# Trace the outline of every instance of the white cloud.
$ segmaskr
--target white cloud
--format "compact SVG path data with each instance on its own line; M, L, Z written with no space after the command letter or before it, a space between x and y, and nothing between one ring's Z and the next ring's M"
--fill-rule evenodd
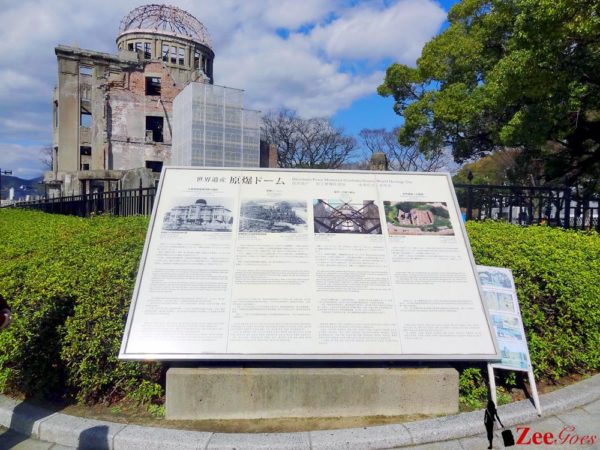
M247 40L244 33L240 33L233 41L222 61L216 64L216 83L246 89L245 98L249 107L265 111L283 107L297 110L301 116L330 116L341 108L349 106L352 101L362 96L373 92L383 78L383 74L377 73L367 77L360 77L340 72L338 63L325 61L313 51L307 37L302 35L293 35L288 41L273 35L264 35L252 41Z
M313 22L318 22L331 11L335 8L335 2L332 0L271 0L263 8L265 22L275 28L285 28L296 29L301 26Z
M388 57L393 58L405 64L413 64L419 55L422 47L439 29L445 18L446 13L439 5L431 0L402 0L387 8L372 8L368 4L347 10L341 17L329 24L316 27L311 34L314 44L325 51L329 57L339 59L362 59L375 60Z
M351 105L353 101L374 92L383 77L382 73L365 66L362 61L369 60L372 68L383 58L394 58L405 63L414 63L423 44L437 32L444 17L442 8L431 0L400 0L391 4L378 0L353 1L349 0L226 0L173 0L169 2L189 12L203 22L212 37L215 54L215 83L246 89L246 106L265 111L282 107L291 108L306 116L327 116ZM21 144L22 149L35 142L40 145L51 141L51 109L52 87L56 84L57 72L54 48L57 44L76 45L87 49L116 53L115 41L121 19L140 4L140 0L92 0L84 3L79 0L22 0L18 2L7 2L0 11L0 29L4 30L0 44L0 103L0 168L7 160L7 144ZM289 29L289 37L285 40L276 34L278 29ZM362 70L352 73L342 68L359 64ZM31 155L27 150L19 150L23 156Z
M14 144L0 144L0 159L1 163L0 168L3 170L11 170L13 175L21 178L28 179L39 176L43 170L47 170L43 165L41 161L42 153L42 146L29 146Z

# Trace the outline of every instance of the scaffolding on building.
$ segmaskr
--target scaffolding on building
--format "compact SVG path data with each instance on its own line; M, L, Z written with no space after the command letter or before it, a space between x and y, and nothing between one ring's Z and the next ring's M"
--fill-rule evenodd
M220 167L258 167L260 163L260 112L243 108L243 90L202 83L190 83L175 99L173 105L173 124L172 161L174 165L185 166Z

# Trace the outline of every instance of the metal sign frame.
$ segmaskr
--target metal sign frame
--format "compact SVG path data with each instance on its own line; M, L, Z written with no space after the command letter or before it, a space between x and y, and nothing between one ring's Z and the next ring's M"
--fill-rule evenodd
M453 186L450 174L437 172L428 173L418 172L364 171L335 170L335 171L296 169L237 168L215 167L192 167L164 166L162 170L138 271L135 286L119 355L119 359L136 360L209 360L236 361L240 360L271 361L292 360L299 361L324 361L328 360L347 361L413 361L418 360L441 361L464 361L468 360L487 361L498 361L500 357L499 347L490 324L490 319L482 294L482 288L464 223L461 219L460 209ZM361 354L329 353L325 354L263 353L250 354L246 353L168 353L136 353L127 350L133 322L138 304L138 298L145 271L150 244L156 229L158 212L161 202L167 172L180 171L220 171L237 174L278 172L326 174L353 174L368 175L442 177L446 180L454 210L458 217L458 223L453 225L454 229L459 228L466 247L472 274L478 288L479 298L479 305L486 319L487 330L493 343L494 353L486 354L457 353L423 354L391 354L387 353L375 354Z

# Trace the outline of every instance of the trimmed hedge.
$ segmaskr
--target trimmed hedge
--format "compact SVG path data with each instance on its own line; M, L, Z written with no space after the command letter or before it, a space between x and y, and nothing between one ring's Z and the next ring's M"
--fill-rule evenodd
M538 377L554 379L572 373L583 373L600 369L600 236L595 232L585 232L540 226L522 227L499 222L467 222L467 230L477 264L511 268L513 273L534 370Z
M85 219L4 208L0 213L0 291L12 305L14 322L8 329L0 333L0 391L49 398L71 398L83 403L112 402L128 397L139 402L154 402L163 395L164 367L159 363L119 361L117 358L148 222L146 217L117 218L108 216ZM467 227L477 263L512 268L515 278L535 369L538 376L556 378L569 373L600 369L600 238L597 234L539 227L524 228L495 222L468 222ZM477 389L477 374L466 371L460 382L470 390Z
M162 367L157 363L120 362L117 358L148 222L144 217L121 218L101 217L86 219L19 210L4 210L0 214L0 291L12 306L14 323L0 334L0 390L7 392L16 391L32 397L73 398L81 402L113 401L130 394L141 396L137 389L155 391L162 374Z

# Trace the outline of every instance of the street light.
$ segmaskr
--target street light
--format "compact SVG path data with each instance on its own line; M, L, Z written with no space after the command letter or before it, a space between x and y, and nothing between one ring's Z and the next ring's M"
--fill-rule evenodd
M2 178L2 174L7 175L12 175L12 171L10 170L4 170L0 169L0 205L1 207L2 193L2 184L1 182Z

